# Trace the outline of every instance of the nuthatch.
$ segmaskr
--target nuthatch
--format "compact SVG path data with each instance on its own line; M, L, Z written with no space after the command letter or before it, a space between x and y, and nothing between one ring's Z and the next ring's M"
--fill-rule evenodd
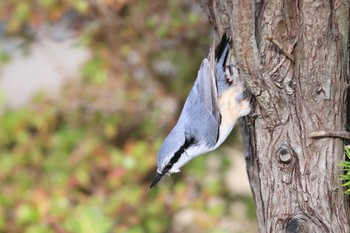
M179 172L181 167L197 156L212 151L222 144L232 130L238 118L247 115L251 110L249 102L244 96L244 83L238 80L238 72L235 66L230 63L231 39L227 37L225 33L222 37L221 41L215 50L215 43L214 41L209 52L209 56L203 60L199 69L196 80L186 101L178 121L161 146L157 158L157 171L150 188L156 185L164 175Z

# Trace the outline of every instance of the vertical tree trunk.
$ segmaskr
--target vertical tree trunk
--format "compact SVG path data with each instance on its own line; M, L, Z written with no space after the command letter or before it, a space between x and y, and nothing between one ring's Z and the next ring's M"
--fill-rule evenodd
M240 73L254 97L253 106L257 117L244 120L243 128L246 133L245 139L248 143L246 153L248 173L256 204L259 232L321 232L350 233L349 219L349 205L346 200L339 176L340 170L337 164L344 159L343 139L334 137L312 138L311 133L324 130L344 131L346 122L346 91L348 87L349 63L348 39L349 29L349 2L345 0L313 0L297 1L277 0L263 1L235 0L196 0L205 11L217 31L221 34L226 31L232 34L233 46Z

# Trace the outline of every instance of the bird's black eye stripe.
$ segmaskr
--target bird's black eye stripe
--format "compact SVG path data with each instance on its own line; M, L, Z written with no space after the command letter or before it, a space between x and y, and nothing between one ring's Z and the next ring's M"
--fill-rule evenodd
M191 138L186 138L184 143L180 148L174 155L170 160L169 162L164 168L162 172L162 174L164 174L168 172L172 167L180 158L182 154L183 154L185 150L189 148L189 146L195 144L196 142L195 138L193 137L189 137Z
M162 172L162 174L165 174L166 173L172 168L173 164L169 162L164 168Z

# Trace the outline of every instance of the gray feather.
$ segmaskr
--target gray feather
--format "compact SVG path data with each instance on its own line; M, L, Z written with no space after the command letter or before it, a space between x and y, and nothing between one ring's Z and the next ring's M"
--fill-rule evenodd
M215 83L214 71L209 60L206 57L203 61L198 72L196 80L186 101L178 121L173 129L163 143L158 153L157 161L158 167L160 167L169 161L163 161L166 157L161 155L173 155L176 151L184 142L186 138L193 137L197 143L205 144L208 148L212 148L216 143L220 125L220 113L217 104L217 91Z

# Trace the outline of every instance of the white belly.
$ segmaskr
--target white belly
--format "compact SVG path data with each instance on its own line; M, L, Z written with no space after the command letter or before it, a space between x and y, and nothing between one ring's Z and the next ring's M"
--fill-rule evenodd
M215 148L216 148L222 144L228 136L232 130L237 120L240 116L240 107L236 100L237 95L240 95L242 92L242 88L238 86L226 90L219 98L219 107L221 115L221 122L220 129L219 138L215 146Z

